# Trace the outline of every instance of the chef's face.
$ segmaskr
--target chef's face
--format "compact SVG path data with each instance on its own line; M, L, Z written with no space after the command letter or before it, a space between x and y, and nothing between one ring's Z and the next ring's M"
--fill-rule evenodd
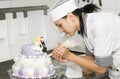
M68 13L67 16L56 21L54 23L58 28L61 33L63 32L71 36L73 36L74 35L76 31L80 29L79 26L79 21L77 17L71 13Z

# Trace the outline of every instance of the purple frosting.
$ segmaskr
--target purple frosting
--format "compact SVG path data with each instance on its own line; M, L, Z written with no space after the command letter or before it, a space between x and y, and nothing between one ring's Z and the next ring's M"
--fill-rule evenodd
M39 72L39 68L35 68L34 71L34 77L40 78L39 77L40 74L41 76L41 72Z
M48 75L54 72L52 71L54 70L52 65L48 67Z
M19 70L18 74L20 75L18 76L23 76L23 68L22 66Z
M21 54L27 56L43 56L44 54L42 51L38 52L36 52L36 51L32 49L32 44L27 44L23 46L22 46L21 50Z
M41 70L38 68L34 68L34 72L33 77L31 76L33 75L29 76L31 75L28 75L29 70L22 67L19 69L19 71L17 77L23 78L27 78L26 77L31 79L32 78L42 78L46 78L54 74L53 68L50 68L49 66L48 70L48 74L44 75L43 71L42 73L43 70L41 68Z
M27 76L27 70L23 68L23 66L19 69L18 76L24 78L22 77Z

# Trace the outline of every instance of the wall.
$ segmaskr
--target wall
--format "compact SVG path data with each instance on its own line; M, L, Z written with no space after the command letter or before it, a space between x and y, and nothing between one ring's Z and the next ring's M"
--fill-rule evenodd
M119 14L120 12L120 4L119 6L120 0L101 0L102 2L102 6L99 6L99 0L93 0L94 5L95 4L101 8L103 10L101 11L107 12L111 12L117 14ZM86 0L86 2L84 2L81 0L80 0L78 6L81 7L85 5L86 4L88 4ZM90 0L89 4L90 2L91 4L92 0ZM78 1L79 0L76 0L76 4Z
M48 48L48 50L53 49L57 44L58 40L59 36L58 38L59 33L57 34L58 31L51 21L52 21L50 17L48 15L44 15L44 13L41 9L40 11L29 11L28 13L28 17L26 18L23 16L23 12L17 12L17 18L15 19L13 19L13 14L11 13L7 13L5 14L6 18L5 20L0 20L0 62L5 61L12 59L20 53L21 47L23 45L29 43L33 43L35 37L38 36L44 36L46 44ZM46 2L46 0L12 0L14 1L10 0L12 1L0 1L0 8L18 7L29 6L38 6L40 5L51 3L47 6L51 6L50 4L52 4L54 0L51 0L47 3ZM41 18L38 18L39 17Z
M59 42L60 35L58 31L52 22L51 17L50 19L49 15L43 16L45 15L40 16L39 13L40 12L33 12L33 15L30 11L29 15L32 17L26 18L22 17L22 13L18 13L19 18L15 19L12 19L12 15L13 14L8 14L6 15L8 19L6 20L1 20L0 23L0 62L12 59L17 55L20 53L20 49L23 44L30 43L32 42L35 36L40 35L36 33L40 33L43 35L45 35L41 33L41 31L44 31L42 30L41 29L45 27L46 33L46 42L48 49L50 49L54 48L57 44L58 40ZM16 7L31 6L43 5L44 4L48 5L50 7L58 0L12 0L10 1L0 1L0 8ZM120 4L119 6L120 0L102 0L103 5L101 7L103 11L110 12L117 14L120 12ZM77 0L76 1L77 5L80 7L81 7L88 3L86 2L82 2L82 0L79 0L80 1L79 4L77 2L79 1ZM98 0L94 0L93 3L96 3L94 4L98 5ZM37 18L38 16L43 18ZM34 31L37 30L37 32ZM38 30L39 29L40 29L40 31ZM9 19L10 17L11 19ZM25 20L22 20L23 19Z

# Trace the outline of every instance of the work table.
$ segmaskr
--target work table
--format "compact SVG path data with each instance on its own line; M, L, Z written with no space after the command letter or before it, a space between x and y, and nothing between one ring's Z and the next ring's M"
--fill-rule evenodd
M16 78L12 76L12 72L11 67L14 62L12 61L14 60L12 60L2 63L0 63L0 71L1 69L0 74L0 79L22 79L20 78ZM54 59L53 58L53 63L55 67L55 71L56 69L54 76L50 77L52 78L46 78L49 79L69 79L64 75L66 68L66 66L60 63ZM81 78L75 78L74 79L109 79L107 74L100 76L96 76L96 78L93 74L88 76L84 76ZM70 78L70 79L73 79L73 78Z
M12 76L12 72L11 68L14 62L15 61L11 60L9 61L5 61L7 62L0 63L0 79L19 79L21 78L16 78ZM49 79L69 79L69 78L68 78L64 75L67 67L63 64L59 62L53 58L52 59L53 64L55 67L55 71L54 75L50 78L46 78ZM107 72L106 74L105 74L101 76L96 76L93 74L89 75L85 75L81 78L73 78L75 79L109 79L108 76ZM73 79L71 77L70 79Z

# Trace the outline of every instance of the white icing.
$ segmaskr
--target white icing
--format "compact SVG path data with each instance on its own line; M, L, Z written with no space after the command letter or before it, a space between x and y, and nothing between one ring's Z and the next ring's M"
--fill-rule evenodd
M14 60L16 65L24 65L26 67L32 66L31 65L35 67L38 66L43 66L51 64L51 60L50 57L46 56L42 56L37 58L35 57L31 57L31 56L28 58L26 58L26 57L22 55L17 57L16 56L15 60Z
M28 71L27 74L29 77L33 77L34 75L34 69L30 68L32 69L29 69L29 73Z
M38 51L40 51L44 48L43 47L35 46L31 46L32 49Z

